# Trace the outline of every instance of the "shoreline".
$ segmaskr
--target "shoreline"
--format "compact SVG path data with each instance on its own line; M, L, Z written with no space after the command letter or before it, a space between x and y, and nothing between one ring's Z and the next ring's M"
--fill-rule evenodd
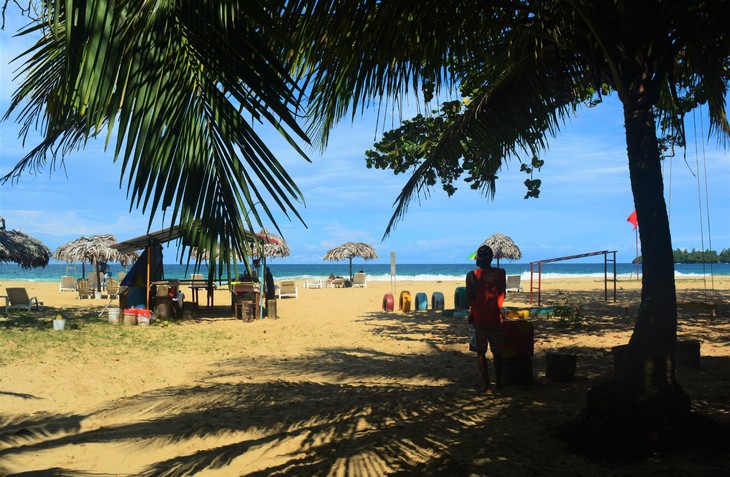
M380 303L385 293L393 293L397 303L398 295L403 291L408 291L413 297L418 292L426 293L430 298L434 292L441 292L445 296L444 305L446 309L453 308L455 288L465 286L462 280L411 280L405 279L394 282L380 281L368 281L367 288L337 288L311 289L305 288L306 280L294 280L301 298L313 297L317 294L326 294L328 298L337 299L337 293L349 297L353 291L370 297L369 302ZM47 307L54 308L87 308L104 307L107 303L106 293L102 292L104 298L79 300L75 291L59 291L60 281L53 282L20 280L0 281L0 296L6 295L4 289L10 287L22 287L27 290L29 297L35 297ZM541 293L550 295L556 292L587 291L595 291L595 300L602 300L605 289L612 298L614 288L612 281L605 282L594 277L572 277L548 278L542 277L541 282ZM716 277L712 280L700 278L675 279L678 300L687 299L687 295L699 295L730 290L730 277ZM529 302L530 280L521 280L522 292L508 292L505 302L505 307L512 304L523 305ZM621 294L641 291L642 282L638 280L617 280L616 285L617 299L626 299ZM216 289L213 297L216 308L230 302L230 293L225 286ZM302 300L279 299L280 307L290 308ZM199 316L205 317L206 312L204 292L200 298ZM182 285L181 290L186 296L188 302L193 295L186 285ZM537 293L536 287L533 294L533 302ZM0 300L0 308L5 304Z
M549 282L567 280L592 280L603 281L603 273L576 274L560 273L548 273L542 272L541 282ZM399 283L406 282L449 282L462 280L460 276L453 275L443 276L419 275L405 275L403 276L396 276L395 281ZM721 281L730 280L730 275L711 274L707 275L675 273L675 281ZM60 283L61 275L57 277L48 278L22 277L0 277L0 288L7 283ZM286 275L275 275L275 281L292 280L303 282L310 280L326 280L326 276L305 274L292 276ZM389 284L392 280L390 276L378 275L368 277L368 283L374 283ZM632 274L617 274L616 282L641 282L641 278L637 279ZM529 271L519 274L523 283L529 283L530 277ZM215 280L215 283L226 283L226 280ZM186 279L173 276L167 279ZM533 280L537 281L537 272ZM609 274L609 283L613 276ZM81 277L73 275L75 279Z
M365 272L370 282L413 281L441 281L462 280L466 273L474 268L474 263L440 264L397 264L397 273L394 277L390 275L391 269L387 264L359 263L353 265L353 273L361 270ZM313 280L326 278L331 272L337 276L349 276L348 263L283 264L272 261L269 265L276 280ZM62 276L67 275L77 278L82 276L82 267L51 264L44 268L25 270L13 264L0 264L0 285L7 281L60 282ZM585 278L602 279L605 273L603 263L551 263L542 268L542 279ZM693 265L675 264L675 280L711 280L715 278L730 277L730 264ZM531 273L529 264L500 263L500 268L504 269L507 275L519 275L524 283L530 279ZM186 279L194 270L178 264L165 264L165 275L166 279ZM617 280L624 282L633 280L637 278L635 265L619 263L616 270ZM110 275L116 278L119 272L126 273L123 267L116 264L110 264ZM203 265L199 272L206 276L208 269ZM609 278L613 277L612 266L608 271ZM239 266L238 271L231 270L234 275L243 269ZM537 280L537 272L535 268L533 277ZM88 265L86 269L87 275L90 268ZM227 281L224 274L223 282Z

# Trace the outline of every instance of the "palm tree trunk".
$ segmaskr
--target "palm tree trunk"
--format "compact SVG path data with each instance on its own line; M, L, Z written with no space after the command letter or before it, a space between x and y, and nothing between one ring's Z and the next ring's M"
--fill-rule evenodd
M625 107L625 122L631 184L639 225L643 277L640 309L628 349L617 372L617 379L623 384L635 389L642 388L644 396L663 392L676 386L674 365L677 325L676 296L671 238L666 205L664 200L660 158L653 113L650 107L636 108Z
M627 457L632 451L642 455L655 432L661 434L660 440L684 425L690 416L690 396L676 383L674 367L677 331L676 293L670 230L664 197L660 158L653 113L650 106L642 106L640 101L629 104L624 100L624 109L630 177L639 226L643 270L641 302L632 337L617 366L614 376L594 385L587 395L587 407L577 419L564 428L564 435L577 451L593 455L612 455Z

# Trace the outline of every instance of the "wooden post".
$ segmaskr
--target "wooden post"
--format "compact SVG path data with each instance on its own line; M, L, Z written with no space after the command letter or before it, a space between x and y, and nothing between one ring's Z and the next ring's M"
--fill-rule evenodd
M275 299L268 299L266 302L266 316L269 318L273 319L277 319L278 318L277 309L277 300Z
M170 318L174 316L174 312L173 307L172 298L167 296L156 296L155 299L155 304L154 311L155 315L161 318Z

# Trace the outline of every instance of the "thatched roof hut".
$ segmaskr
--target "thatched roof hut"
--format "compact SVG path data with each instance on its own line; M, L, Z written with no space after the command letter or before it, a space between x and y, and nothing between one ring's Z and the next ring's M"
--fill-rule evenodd
M266 228L262 228L260 232L256 236L262 242L263 254L266 257L285 257L290 255L290 250L283 238L273 233L269 232ZM192 259L201 260L210 260L210 252L205 249L200 249L197 247L190 247L189 255ZM244 261L244 256L236 254L236 261ZM256 256L256 253L252 253L251 256Z
M53 254L53 258L60 261L73 262L78 261L94 263L101 262L119 262L121 265L126 266L138 258L138 253L123 254L111 246L117 243L117 239L111 234L101 234L88 237L84 236L66 243L55 250Z
M326 261L337 261L349 259L349 263L350 279L352 279L352 259L355 257L360 257L366 260L374 259L378 258L374 248L368 244L360 242L348 242L328 251L322 259Z
M15 230L5 230L5 220L0 217L0 262L15 263L22 267L27 269L46 266L51 258L51 253L50 249L38 240L22 232Z

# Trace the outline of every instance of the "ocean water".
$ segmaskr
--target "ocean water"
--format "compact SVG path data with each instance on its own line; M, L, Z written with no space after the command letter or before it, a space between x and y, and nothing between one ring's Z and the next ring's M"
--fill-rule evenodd
M466 274L475 267L473 262L457 264L396 264L396 280L401 281L438 281L463 280ZM275 280L290 279L301 280L326 277L331 273L337 276L347 277L349 273L349 262L326 262L314 264L280 264L275 260L268 263ZM69 275L79 278L83 275L81 265L50 264L43 268L25 270L14 264L2 263L0 267L0 282L11 280L60 282L60 276ZM604 263L578 263L559 262L542 264L542 278L585 277L604 277ZM699 278L713 276L730 276L730 264L675 264L675 277L680 278ZM370 281L391 281L391 264L367 263L354 259L352 272L365 271ZM165 279L180 279L189 278L193 268L177 264L164 264ZM530 264L511 263L502 261L499 266L509 275L521 275L523 280L530 280ZM616 265L618 279L635 279L637 270L636 265L628 263L620 263ZM118 264L110 264L111 275L116 276L117 272L126 270ZM207 276L208 270L204 264L200 272ZM608 276L612 275L612 264L609 264ZM86 263L85 269L87 276L90 268ZM227 280L227 274L223 273L222 280ZM242 272L244 267L239 265L238 272ZM232 269L231 275L237 275Z

